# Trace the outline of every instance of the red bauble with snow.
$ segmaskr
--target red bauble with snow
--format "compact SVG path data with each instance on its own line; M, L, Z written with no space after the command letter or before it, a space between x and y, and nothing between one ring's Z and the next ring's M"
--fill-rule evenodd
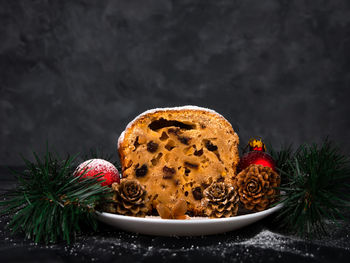
M76 169L73 175L80 176L83 178L88 177L95 177L103 176L97 180L101 181L106 180L100 184L103 186L108 186L115 182L120 183L120 176L118 171L116 167L111 163L105 160L101 159L90 159L80 164Z
M248 146L250 151L244 154L241 158L238 167L238 172L242 171L243 170L252 164L254 164L266 166L271 168L276 171L276 166L275 162L271 156L264 151L266 151L266 147L264 143L263 143L261 139L251 138L247 146L247 148Z

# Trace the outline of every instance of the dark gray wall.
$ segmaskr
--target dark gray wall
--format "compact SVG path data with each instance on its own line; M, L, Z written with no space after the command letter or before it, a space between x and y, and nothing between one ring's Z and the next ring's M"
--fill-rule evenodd
M260 135L278 145L283 142L299 143L317 141L328 135L346 149L350 148L349 134L350 56L350 1L307 1L269 0L243 1L226 0L204 1L131 0L119 1L0 1L0 142L1 146L0 164L15 165L20 163L19 153L29 156L32 150L40 151L45 148L46 140L60 152L83 152L92 147L101 147L105 152L116 153L116 139L128 122L142 111L154 107L192 104L212 108L224 115L238 131L243 145L251 135Z

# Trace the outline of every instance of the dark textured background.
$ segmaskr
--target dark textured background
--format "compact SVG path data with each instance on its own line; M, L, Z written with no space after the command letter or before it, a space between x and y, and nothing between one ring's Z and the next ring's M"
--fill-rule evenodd
M251 135L260 135L277 145L284 142L297 143L319 141L327 135L340 144L349 152L350 144L348 137L350 122L350 2L346 0L340 1L260 1L238 1L230 0L200 1L135 0L115 1L4 1L0 2L0 165L20 165L19 152L28 157L32 150L40 151L44 149L46 140L60 152L85 152L91 147L98 147L108 153L116 153L117 138L128 122L142 111L154 107L192 104L212 108L224 115L238 131L243 145Z

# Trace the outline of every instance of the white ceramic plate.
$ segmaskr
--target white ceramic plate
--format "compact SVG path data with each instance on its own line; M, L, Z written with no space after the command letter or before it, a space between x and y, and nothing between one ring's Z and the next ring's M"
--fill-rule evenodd
M112 226L128 231L147 235L170 236L188 236L209 235L223 233L241 228L262 219L283 207L282 203L272 208L260 212L232 217L216 219L200 218L192 218L188 220L180 220L162 219L159 217L151 217L141 218L114 214L102 212L103 213L97 212L97 219Z

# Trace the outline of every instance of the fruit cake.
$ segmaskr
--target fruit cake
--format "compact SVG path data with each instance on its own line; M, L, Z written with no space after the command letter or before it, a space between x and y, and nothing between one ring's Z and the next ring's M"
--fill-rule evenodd
M236 174L236 167L239 161L238 147L239 139L231 125L224 117L212 110L194 106L183 106L185 107L162 108L146 111L134 119L120 136L118 142L118 150L122 166L122 178L137 179L145 187L149 200L147 205L150 211L156 208L158 204L170 205L181 199L186 200L188 212L192 215L203 215L205 203L201 201L203 197L203 190L215 181L228 183L232 184Z

